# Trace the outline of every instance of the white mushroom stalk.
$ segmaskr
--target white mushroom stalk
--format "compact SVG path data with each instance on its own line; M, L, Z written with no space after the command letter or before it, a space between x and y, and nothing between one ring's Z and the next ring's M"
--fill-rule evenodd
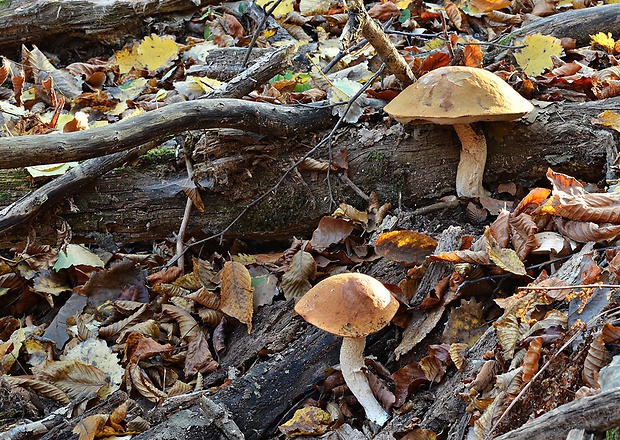
M340 353L340 366L345 382L352 393L365 410L366 417L374 423L382 427L389 418L388 414L377 400L374 395L371 389L367 378L363 370L364 366L364 358L363 353L365 346L366 338L356 338L344 337L343 340Z
M454 128L461 142L461 151L459 164L457 169L456 182L456 192L458 197L477 197L488 196L489 192L482 186L484 172L487 156L487 145L484 133L476 129L470 124L455 124Z

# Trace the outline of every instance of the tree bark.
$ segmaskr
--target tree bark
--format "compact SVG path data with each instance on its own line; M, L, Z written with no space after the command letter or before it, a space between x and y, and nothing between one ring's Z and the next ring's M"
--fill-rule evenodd
M538 108L534 123L519 121L498 140L498 125L487 124L488 158L484 179L487 189L494 190L499 183L512 181L524 187L548 185L545 174L548 167L595 184L614 177L620 142L620 133L590 122L603 110L619 108L620 98L584 103L554 103ZM426 205L447 194L453 194L460 149L458 138L451 127L425 125L410 127L395 123L388 127L381 120L348 127L342 131L331 149L346 148L348 152L348 177L367 194L374 190L382 202L400 203L410 208ZM56 213L70 224L76 242L92 242L98 236L109 234L116 241L125 243L169 237L177 229L184 212L186 198L178 183L186 178L185 171L176 171L174 161L155 165L143 161L138 166L114 170L93 184L84 187L67 203L60 206ZM242 208L273 186L287 168L306 153L317 142L310 133L273 140L227 130L206 132L195 149L193 159L198 180L205 189L201 194L207 211L192 214L187 235L200 238L223 229L238 215ZM229 231L229 236L250 239L285 239L294 234L309 234L322 215L331 212L330 193L324 172L301 171L292 173L270 197L253 208ZM0 180L0 209L23 196L31 189L21 170L6 170ZM331 172L331 197L337 202L349 202L363 209L366 203L336 177L339 172ZM28 233L26 224L0 234L0 248L23 244ZM34 223L40 242L55 242L55 230L50 227L50 221L39 217ZM300 129L307 129L298 120L293 119ZM325 151L314 157L325 157Z

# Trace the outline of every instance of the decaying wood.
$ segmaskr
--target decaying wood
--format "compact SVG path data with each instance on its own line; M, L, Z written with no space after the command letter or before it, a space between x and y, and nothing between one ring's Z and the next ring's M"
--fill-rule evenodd
M586 103L555 103L538 107L533 123L521 121L503 132L488 124L489 155L484 180L491 191L499 183L512 181L526 187L548 185L545 176L548 167L592 183L615 177L612 166L618 155L620 133L591 123L601 111L620 108L620 97ZM408 127L377 120L348 127L334 140L332 151L347 148L349 164L348 177L365 192L376 191L380 200L412 208L431 203L441 196L454 193L454 184L460 149L458 139L451 127L427 125ZM186 198L177 182L186 178L185 171L173 171L172 164L155 167L150 164L134 168L116 169L76 194L70 204L60 206L58 213L71 225L75 241L93 241L96 235L109 234L115 241L128 242L166 238L177 230L184 211ZM250 202L272 186L293 162L303 156L317 141L312 133L273 140L225 130L207 132L196 148L193 159L198 178L205 190L201 193L207 211L191 215L187 236L203 237L210 232L219 232ZM286 179L275 194L251 210L230 232L231 237L287 239L290 235L311 233L321 215L332 212L325 172L300 171ZM4 171L0 183L0 205L6 206L25 195L31 189L21 170ZM364 202L335 177L339 172L332 172L332 188L334 200L350 202L364 209ZM23 243L28 234L26 224L0 236L0 248ZM50 221L35 221L39 241L55 242L55 231L44 227ZM145 136L143 126L131 126L135 136ZM278 131L292 128L289 120L282 126L271 124ZM307 130L308 125L291 116L300 129ZM326 157L324 150L315 157ZM93 139L82 139L92 145ZM27 137L19 140L33 142Z
M537 434L544 432L545 439L552 440L564 440L572 429L584 429L588 431L602 432L617 427L620 423L620 388L613 388L597 395L582 398L563 405L527 423L521 427L496 438L496 440L527 440L535 438Z
M122 46L125 42L127 35L136 35L136 31L143 28L145 18L175 13L197 11L201 5L220 4L219 0L78 0L60 2L45 0L13 0L8 7L0 8L0 49L5 53L10 50L17 49L23 44L37 44L52 41L56 44L60 43L55 37L67 39L76 38L83 44L94 41L113 46Z

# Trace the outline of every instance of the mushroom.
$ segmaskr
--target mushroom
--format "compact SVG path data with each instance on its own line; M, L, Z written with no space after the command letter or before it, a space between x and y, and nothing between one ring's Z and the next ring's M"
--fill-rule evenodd
M483 133L472 125L476 122L514 120L530 112L533 108L532 104L496 75L483 69L460 66L449 66L436 69L425 74L416 82L408 87L383 108L387 113L403 124L412 123L433 123L453 126L461 142L461 154L456 176L456 192L459 197L481 197L489 194L482 186L482 180L487 154L486 140Z
M332 276L320 282L308 291L295 306L295 311L311 324L332 334L344 337L340 353L340 366L345 381L351 391L365 410L366 417L381 427L390 417L374 396L363 370L364 366L363 353L367 336L387 326L399 307L398 302L381 282L368 275L356 273L346 273Z

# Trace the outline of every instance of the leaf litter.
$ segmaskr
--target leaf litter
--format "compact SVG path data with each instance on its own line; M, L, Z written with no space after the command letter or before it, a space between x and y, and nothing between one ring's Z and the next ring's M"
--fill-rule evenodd
M620 199L616 193L590 193L574 178L549 170L547 176L553 189L535 188L518 202L515 209L500 212L484 233L463 242L462 248L432 255L436 240L427 232L402 229L371 236L381 226L387 209L378 216L376 206L363 211L344 203L333 216L324 216L307 246L294 246L267 259L234 253L232 262L217 252L193 261L193 272L185 276L172 268L158 271L162 257L153 251L151 262L132 262L119 253L99 255L83 246L69 243L57 247L17 249L6 259L0 295L7 306L0 319L0 356L4 381L64 405L75 404L77 414L121 387L133 397L157 402L200 388L201 377L220 368L216 356L225 349L226 329L239 321L251 334L253 314L259 305L302 295L316 280L384 258L409 266L410 277L392 288L405 299L400 318L405 326L409 312L405 294L429 262L449 262L455 271L426 298L425 308L449 311L440 345L428 345L428 354L417 361L371 361L366 368L373 390L396 415L408 412L419 388L441 381L451 368L464 369L468 351L485 330L490 315L499 344L486 355L481 368L466 380L470 392L460 395L471 410L474 434L480 438L519 426L532 416L573 399L579 392L596 393L608 364L614 365L620 333L610 322L590 321L615 305L619 272ZM85 130L183 99L204 95L220 84L214 78L177 75L217 47L246 46L244 22L235 15L206 12L204 38L179 43L168 36L151 35L105 59L94 59L57 69L38 48L26 49L20 63L2 59L2 94L3 130L13 136L41 134L59 130ZM600 65L617 66L620 44L611 34L592 34L588 50L546 35L529 35L512 50L516 64L505 60L495 66L497 74L522 87L522 93L540 100L594 100L620 95L618 69L598 69ZM516 23L525 6L501 1L445 2L446 30L436 20L443 14L432 5L415 2L383 3L371 8L372 17L384 22L395 16L402 31L419 29L418 34L448 30L451 38L413 48L406 54L417 75L450 63L456 52L467 66L483 67L484 43ZM310 51L314 66L309 72L289 71L247 96L251 99L280 103L307 102L328 98L334 103L348 100L368 78L368 68L360 78L330 78L319 72L334 57L326 45ZM354 426L362 416L335 370L326 373L321 394L279 427L285 435L321 435L346 420ZM128 420L126 404L108 414L84 418L73 432L85 438L138 433L145 427ZM310 24L325 39L343 32L342 3L301 1L300 11L305 29L318 14L326 27ZM542 245L538 231L554 232L575 246L552 266L534 251ZM24 313L33 302L43 301L49 311L57 308L55 297L66 300L53 321L38 326L34 315ZM507 281L493 289L494 304L460 292L487 279ZM585 324L579 319L601 285L610 285L597 311ZM618 130L618 113L608 109L591 122ZM295 12L293 3L284 1L272 14L282 25ZM370 54L368 47L347 55L340 64L358 63ZM542 16L557 13L554 7L540 1L531 13ZM362 99L348 116L350 123L363 118L366 104ZM542 381L557 394L552 403L541 400ZM567 339L582 334L582 349L566 347ZM562 269L566 257L577 258L577 272ZM390 92L377 82L369 95ZM267 47L274 33L264 32L260 44ZM473 38L470 21L485 31ZM77 123L81 110L89 111L86 123ZM565 313L576 302L579 306L569 319ZM413 438L414 426L402 438ZM527 383L531 387L518 399Z

